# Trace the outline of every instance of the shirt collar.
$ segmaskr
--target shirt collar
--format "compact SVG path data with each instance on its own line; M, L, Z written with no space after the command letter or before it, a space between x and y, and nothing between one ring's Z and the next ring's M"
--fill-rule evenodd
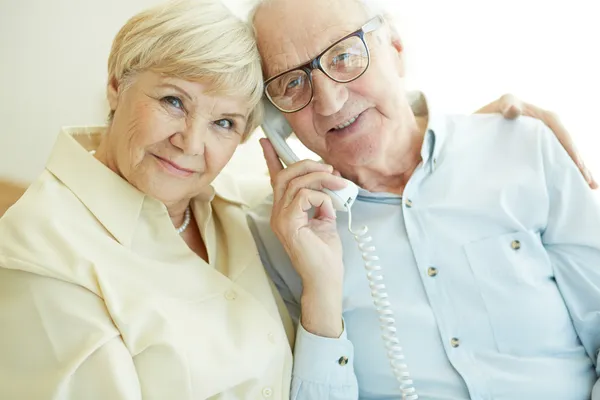
M437 114L430 100L421 92L409 92L409 99L413 113L417 116L428 116L428 123L421 149L421 156L423 165L433 171L436 167L440 160L440 155L446 135L445 120L441 115Z
M48 162L46 168L71 190L118 242L126 246L130 246L142 209L151 211L153 215L167 214L166 207L160 202L144 194L99 161L90 153L97 148L106 129L105 127L68 127L61 130ZM242 206L246 205L232 178L227 176L219 177L205 192L195 198L194 202L212 202L216 196L228 202Z
M93 156L90 151L95 150L100 141L100 137L103 133L103 128L85 127L87 128L63 128L57 140L46 167L48 171L55 175L59 180L69 188L100 222L122 245L129 246L146 196L112 171Z

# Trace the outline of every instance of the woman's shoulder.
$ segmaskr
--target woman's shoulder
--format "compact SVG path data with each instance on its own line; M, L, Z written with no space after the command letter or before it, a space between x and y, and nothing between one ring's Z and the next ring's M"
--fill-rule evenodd
M4 230L8 229L16 232L35 228L40 229L43 225L48 223L71 206L74 199L72 193L57 179L48 171L44 171L25 191L18 201L10 208L7 211L0 221L0 226Z
M0 261L7 260L23 269L40 274L55 275L52 270L53 266L60 268L67 267L64 261L75 259L74 254L78 252L80 247L78 243L85 239L82 235L81 225L91 214L73 193L53 175L45 170L28 188L23 195L4 215L0 220Z

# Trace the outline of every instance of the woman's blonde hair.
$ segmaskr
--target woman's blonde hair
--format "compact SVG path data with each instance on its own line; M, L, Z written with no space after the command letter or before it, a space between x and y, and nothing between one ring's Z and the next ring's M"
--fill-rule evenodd
M131 18L121 29L114 40L108 62L109 81L115 80L126 88L130 78L137 73L149 70L172 77L205 83L211 92L215 94L247 97L252 110L250 114L244 139L258 126L262 118L261 98L263 93L263 80L259 55L252 26L237 18L220 0L174 0L144 11Z

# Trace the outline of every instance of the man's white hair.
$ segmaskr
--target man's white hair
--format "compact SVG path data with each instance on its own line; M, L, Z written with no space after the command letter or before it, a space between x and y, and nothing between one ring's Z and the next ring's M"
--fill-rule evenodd
M354 0L361 4L363 8L368 15L368 17L373 17L377 15L381 15L387 18L389 17L389 12L388 5L389 1L381 0Z
M381 15L391 23L392 16L389 11L389 3L395 0L351 0L361 5L361 6L369 18L373 17L377 15ZM242 13L248 16L246 18L252 25L256 13L260 7L274 0L243 0L238 5L238 9L241 3L245 11L247 11ZM253 6L248 5L253 2ZM225 0L226 4L229 0Z

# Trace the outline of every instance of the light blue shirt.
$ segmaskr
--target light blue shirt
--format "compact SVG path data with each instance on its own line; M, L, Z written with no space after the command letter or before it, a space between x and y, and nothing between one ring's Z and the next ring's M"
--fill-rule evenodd
M598 376L596 368L600 339L600 203L553 134L540 122L525 117L512 122L495 115L432 117L422 148L422 161L406 187L403 196L362 191L352 209L355 228L366 224L376 246L407 363L420 399L533 399L588 400ZM313 336L298 326L291 399L400 399L399 389L386 357L361 255L351 234L347 230L347 214L338 213L339 231L343 242L345 271L343 310L346 331L338 340ZM263 204L248 217L267 270L285 300L297 324L300 313L301 281L269 226L270 203ZM337 361L343 356L351 360L346 366Z

